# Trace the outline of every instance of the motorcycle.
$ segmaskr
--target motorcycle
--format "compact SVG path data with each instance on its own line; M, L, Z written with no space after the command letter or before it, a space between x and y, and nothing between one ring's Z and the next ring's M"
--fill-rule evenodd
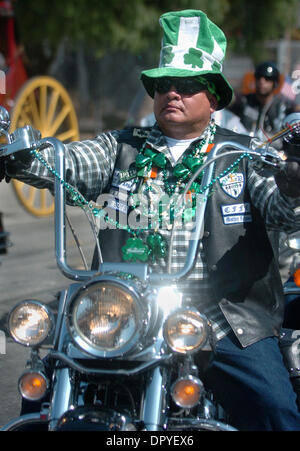
M50 145L55 149L55 242L57 266L72 283L60 293L58 310L55 315L48 306L37 300L26 300L15 306L9 314L8 325L11 336L18 343L31 349L28 367L19 379L18 387L23 399L35 408L4 425L2 431L21 430L31 427L52 431L73 430L130 431L235 431L227 416L204 385L202 376L210 354L206 349L213 347L214 339L210 322L201 312L185 302L177 287L178 282L187 276L195 263L199 241L202 237L204 217L209 188L213 175L215 161L227 154L226 148L231 147L230 154L251 155L259 167L278 168L285 164L268 145L251 149L229 141L214 146L203 165L202 194L197 201L197 220L184 267L176 273L171 273L169 260L167 273L155 273L147 263L123 263L101 262L98 270L74 269L66 261L65 212L66 196L64 180L64 145L55 138L41 138L38 132L29 126L18 129L11 135L7 130L9 118L3 108L0 112L0 133L6 136L7 143L0 146L0 156L8 156L25 149L32 152ZM198 169L191 178L178 202L187 197L191 185L200 173ZM171 249L176 225L174 221L170 243ZM41 358L41 352L46 348L46 357ZM100 254L98 239L96 235L96 248ZM86 208L96 208L90 203Z

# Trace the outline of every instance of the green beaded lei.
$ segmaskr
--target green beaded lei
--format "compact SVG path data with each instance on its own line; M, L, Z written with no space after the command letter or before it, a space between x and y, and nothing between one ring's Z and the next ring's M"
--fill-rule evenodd
M83 209L97 218L101 218L107 223L120 230L125 230L131 236L122 248L122 256L125 261L134 261L147 262L150 258L153 262L157 259L166 257L167 253L167 245L164 239L158 232L161 222L156 223L155 228L151 220L146 228L139 227L134 229L127 225L122 224L117 221L110 218L104 207L92 201L88 202L75 188L64 180L48 163L36 149L29 152L38 159L42 165L46 167L53 176L59 180L69 194L71 200L73 204ZM175 166L172 175L178 180L174 183L168 182L167 162L166 157L163 153L156 152L145 145L141 149L136 158L137 177L135 181L137 182L148 174L152 167L157 167L162 171L164 190L171 198L178 190L179 194L183 192L187 181L193 173L194 173L202 166L205 154L200 152L206 144L213 143L215 131L215 126L213 122L209 126L208 134L186 155L182 159L182 161ZM200 186L202 177L201 173L191 187L193 194L198 194L202 195L207 192L211 193L214 185L223 177L235 171L242 160L246 157L252 159L248 153L244 153L239 157L226 169L217 176L213 178L209 184L201 188ZM170 205L171 212L170 216L171 224L181 214L184 224L192 221L195 215L196 203L196 197L193 195L191 199L186 201L178 211L174 209L174 205ZM145 191L152 191L153 188L151 183L145 186ZM142 239L140 236L147 233L146 239ZM147 215L147 210L142 213Z
M177 188L184 187L183 183L202 166L205 157L205 153L201 152L205 145L213 143L216 127L213 120L204 133L204 137L183 157L181 162L175 165L172 175L177 179L177 182L172 184L168 181L168 174L166 169L167 163L167 159L165 155L148 147L146 143L143 146L136 158L136 167L138 171L137 174L140 177L146 177L153 166L161 169L163 175L164 189L166 193L170 196L174 194ZM197 189L197 185L201 183L202 173L198 178L198 183L193 188Z

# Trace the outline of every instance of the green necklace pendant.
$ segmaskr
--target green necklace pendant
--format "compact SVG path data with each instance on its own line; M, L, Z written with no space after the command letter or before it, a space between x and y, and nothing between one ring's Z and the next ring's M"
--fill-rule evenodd
M185 180L190 174L190 170L183 165L184 164L179 163L174 167L173 174L177 179Z
M160 153L156 155L155 156L153 159L153 165L158 167L162 169L166 167L167 161L166 156L164 154Z
M173 174L177 179L184 180L188 178L191 174L195 172L202 166L203 162L203 154L199 157L198 157L191 155L186 155L182 160L182 162L177 164L174 168Z
M166 242L163 237L159 234L158 233L154 233L147 236L147 243L152 252L153 259L158 258L163 258L166 256L167 252L167 247Z
M167 251L167 247L166 243L164 239L160 234L156 233L150 233L147 238L146 243L140 238L129 238L126 243L122 248L122 254L123 260L127 261L136 262L138 261L143 262L147 262L150 256L151 256L154 262L158 258L162 258L166 257Z
M143 154L138 154L136 157L136 165L137 169L139 169L143 168L149 164L152 161L150 157Z
M129 238L126 242L126 243L122 248L122 254L123 260L128 261L136 262L139 261L143 262L147 262L151 251L150 250L148 246L144 243L142 239L138 238Z
M167 161L166 156L162 153L155 152L148 148L146 148L140 153L136 156L136 161L135 159L136 167L139 170L145 167L146 166L153 166L151 165L158 167L162 169L166 167Z
M189 169L192 173L196 172L203 163L203 154L201 158L197 157L189 156L184 157L182 161L182 164Z

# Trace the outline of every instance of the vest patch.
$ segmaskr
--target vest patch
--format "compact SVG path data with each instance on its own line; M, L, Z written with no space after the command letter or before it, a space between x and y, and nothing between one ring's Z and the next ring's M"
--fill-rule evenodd
M242 223L247 223L252 222L252 215L231 215L223 217L224 224L227 225Z
M135 169L128 169L130 170L119 171L119 179L121 183L127 181L129 181L137 177L137 170Z
M146 129L140 128L134 128L133 131L133 136L136 137L143 138L147 138L149 136L150 132L151 131Z
M252 222L252 219L250 203L240 203L242 204L222 205L221 208L223 219L224 224L227 225L242 223Z
M227 205L221 206L221 208L223 216L234 214L241 214L250 213L251 210L250 203L240 203L242 204L237 204Z
M132 190L135 183L136 172L134 170L134 174L129 171L122 171L118 169L115 169L113 176L112 183L111 182L112 187L127 191L131 191Z
M237 198L240 195L243 190L245 184L244 177L243 173L230 173L223 177L221 177L219 181L222 188L224 192L228 195L233 198Z

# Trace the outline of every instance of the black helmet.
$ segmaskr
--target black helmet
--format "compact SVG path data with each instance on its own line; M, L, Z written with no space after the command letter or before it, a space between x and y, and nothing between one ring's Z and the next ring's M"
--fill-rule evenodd
M275 64L271 62L263 62L256 67L255 72L255 78L265 77L266 78L274 81L277 83L279 82L280 74Z

